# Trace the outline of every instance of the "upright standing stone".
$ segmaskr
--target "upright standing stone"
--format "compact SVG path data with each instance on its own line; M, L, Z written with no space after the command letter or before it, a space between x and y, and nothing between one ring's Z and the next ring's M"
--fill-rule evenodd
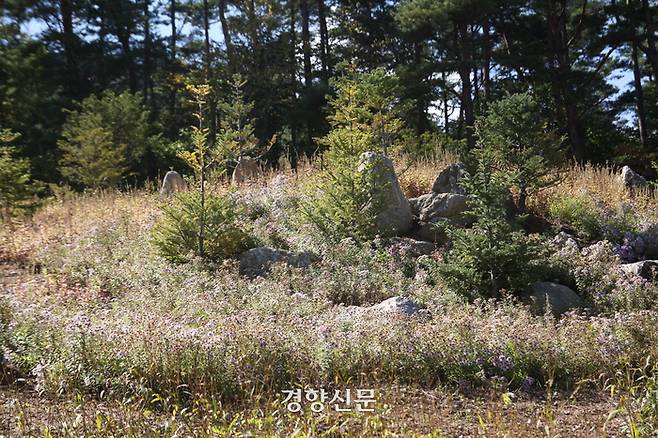
M360 164L358 168L358 172L370 172L378 178L379 183L374 187L378 190L382 190L382 193L372 194L382 202L381 209L376 218L376 223L382 235L396 235L404 233L410 230L413 224L413 218L409 202L402 191L391 160L383 155L372 152L366 152L360 155Z
M233 172L232 177L232 183L235 185L239 185L245 182L258 176L260 172L260 169L257 161L252 158L247 156L243 156L237 163Z
M180 174L176 171L170 170L165 175L163 179L163 183L160 192L163 195L169 195L177 192L186 190L187 188L186 184L184 180Z

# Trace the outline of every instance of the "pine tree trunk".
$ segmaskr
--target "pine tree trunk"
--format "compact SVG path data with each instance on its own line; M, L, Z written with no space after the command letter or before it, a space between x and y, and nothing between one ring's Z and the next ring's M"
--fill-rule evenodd
M177 36L176 13L176 0L170 0L170 8L169 8L171 32L170 43L170 47L171 61L174 62L176 61L177 53Z
M646 150L647 146L647 139L646 116L644 104L644 98L642 86L642 80L639 63L638 54L638 43L637 38L634 38L632 49L632 57L634 80L635 95L637 108L638 126L642 148Z
M296 5L295 0L289 0L290 12L289 46L290 50L290 60L289 64L290 68L290 83L291 85L290 96L293 109L297 103L297 80L296 75L297 71L296 50ZM296 121L292 120L290 122L291 135L292 151L289 151L289 158L291 163L291 167L296 168L297 163L296 156L298 149L298 130Z
M73 6L71 0L60 0L60 9L62 21L63 34L62 41L65 55L68 80L65 82L68 89L68 94L74 99L78 98L80 94L79 85L79 78L76 59L75 58L75 36L73 26ZM5 10L1 6L0 11Z
M318 16L320 31L320 43L321 48L320 53L321 64L323 80L327 82L329 73L329 41L325 10L324 0L318 0Z
M484 92L485 108L491 97L491 79L490 79L492 52L491 45L490 24L488 15L485 15L483 27L484 39L484 63L483 72Z
M473 98L473 91L471 79L472 51L472 44L468 30L468 26L464 21L457 24L457 37L460 57L458 71L462 85L461 98L461 106L463 113L463 120L464 124L463 128L468 147L471 148L475 146L475 140L473 134L473 128L475 120Z
M209 31L209 27L210 13L208 0L203 0L203 10L204 44L204 63L206 84L212 85L211 55L211 51ZM216 133L216 110L212 91L208 99L209 113L209 131L208 140L210 144L214 144Z
M304 64L304 78L306 87L310 87L312 83L311 49L310 42L309 17L308 0L300 0L300 7L302 22L302 40Z
M146 105L152 102L152 92L151 69L151 48L150 17L150 0L143 0L144 30L144 68L143 91L143 98Z
M553 60L552 84L554 89L554 94L557 98L557 103L562 107L562 111L566 119L567 131L573 154L577 161L582 162L585 157L585 146L577 108L574 98L575 91L571 83L571 68L566 23L567 19L566 14L567 9L566 0L560 0L559 12L555 10L555 4L554 0L549 0L548 21L549 46L551 51L549 58Z
M220 22L226 50L229 67L232 67L233 63L233 48L232 44L228 25L225 14L226 4L225 0L219 0L219 14Z

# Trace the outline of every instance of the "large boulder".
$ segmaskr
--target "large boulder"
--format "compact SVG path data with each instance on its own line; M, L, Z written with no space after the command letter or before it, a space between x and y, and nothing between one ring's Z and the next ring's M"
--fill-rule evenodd
M658 260L646 260L633 263L620 265L622 272L629 276L633 276L640 277L646 280L651 281L658 281Z
M460 186L459 181L465 176L465 167L463 163L452 163L441 171L434 182L432 188L432 192L437 193L449 193L466 194L465 190Z
M410 316L417 313L422 309L414 302L408 298L399 296L395 296L375 305L371 306L369 309L379 312L397 314Z
M174 193L186 190L187 186L184 180L180 174L176 171L170 170L165 174L160 192L163 195L170 195Z
M463 214L467 208L467 195L451 193L436 193L432 192L418 197L409 199L409 202L413 215L418 218L419 222L434 222L440 218L454 218Z
M239 185L249 180L256 178L260 173L260 167L257 160L248 156L242 156L235 166L232 176L232 184Z
M526 297L531 304L534 311L539 314L543 314L547 310L547 306L555 317L557 317L570 310L584 307L585 303L578 294L566 286L550 282L537 282L532 285Z
M647 187L647 183L646 179L636 172L632 170L629 166L624 166L621 171L621 181L624 187L628 189L635 189Z
M382 204L382 209L376 218L376 223L382 235L397 235L405 233L411 229L413 222L411 209L408 201L402 191L391 160L383 155L370 152L365 152L360 157L359 172L372 172L374 176L379 179L379 184L375 185L379 189L383 187L383 192L379 194Z
M241 254L239 262L239 270L241 274L253 278L267 274L274 263L284 263L289 266L300 268L306 268L319 259L314 254L307 252L303 252L297 253L289 251L267 247L259 247L248 250Z
M446 225L455 226L468 226L469 220L464 214L467 208L467 195L452 193L436 193L432 192L409 200L412 210L413 215L417 222L417 226L413 236L418 239L429 241L440 244L447 243L448 238L444 230Z

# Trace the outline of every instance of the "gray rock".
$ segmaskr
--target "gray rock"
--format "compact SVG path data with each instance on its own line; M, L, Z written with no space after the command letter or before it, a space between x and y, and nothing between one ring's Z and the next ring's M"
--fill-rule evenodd
M640 277L646 280L651 281L658 281L658 260L645 260L643 261L621 265L620 268L626 275Z
M452 163L441 171L434 182L431 190L436 193L447 193L466 194L465 190L459 185L459 181L465 176L465 168L463 163Z
M380 238L374 239L372 243L374 247L384 248L403 258L417 258L424 255L428 255L433 253L435 249L435 244L429 241L418 240L406 237L394 237L390 238Z
M618 262L619 258L616 253L614 245L608 240L604 240L595 243L582 249L581 253L587 260L593 263L600 263L605 260L606 261L614 261Z
M573 257L578 255L580 250L579 245L575 238L569 234L565 232L560 232L552 239L550 244L555 249L557 254L562 257Z
M578 294L566 286L550 282L539 282L532 285L527 297L534 311L540 314L545 313L547 304L554 316L557 317L570 310L578 308L583 308L585 304Z
M318 260L317 256L308 252L303 252L297 253L280 249L276 249L268 247L257 247L249 250L241 254L239 262L239 270L241 274L252 278L265 275L275 263L284 263L289 266L301 268L309 267L312 263Z
M417 217L420 223L434 222L440 218L454 218L464 213L467 208L467 195L451 193L436 193L432 192L409 200L413 214Z
M421 310L417 304L408 298L399 296L395 296L375 305L371 306L369 309L380 312L389 313L393 313L405 315L413 315L417 313Z
M249 180L257 177L260 173L260 167L257 162L258 161L248 156L243 156L237 163L233 172L232 177L232 184L239 185Z
M621 171L621 181L625 188L630 189L634 189L646 187L647 183L646 179L636 172L632 170L629 166L624 166Z
M381 184L377 184L377 187L384 187L384 192L381 194L382 198L382 210L378 215L376 219L377 226L381 231L380 235L396 235L405 233L411 229L413 222L411 210L409 203L402 191L391 160L383 155L370 152L365 152L360 157L360 164L358 168L358 172L372 172L380 180Z
M184 180L180 174L176 171L170 170L165 175L163 179L163 183L160 192L161 195L170 195L174 193L186 190L187 186Z

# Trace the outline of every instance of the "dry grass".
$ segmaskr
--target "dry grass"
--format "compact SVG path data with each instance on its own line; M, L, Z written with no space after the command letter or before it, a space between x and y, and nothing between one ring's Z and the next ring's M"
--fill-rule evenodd
M535 211L546 212L548 203L557 196L570 197L568 196L589 197L597 202L602 203L607 207L616 210L625 205L632 205L637 212L646 212L658 207L658 192L647 189L631 191L627 190L620 181L620 175L613 168L606 166L596 166L588 164L583 166L575 165L563 171L561 182L556 186L538 193L531 202Z

